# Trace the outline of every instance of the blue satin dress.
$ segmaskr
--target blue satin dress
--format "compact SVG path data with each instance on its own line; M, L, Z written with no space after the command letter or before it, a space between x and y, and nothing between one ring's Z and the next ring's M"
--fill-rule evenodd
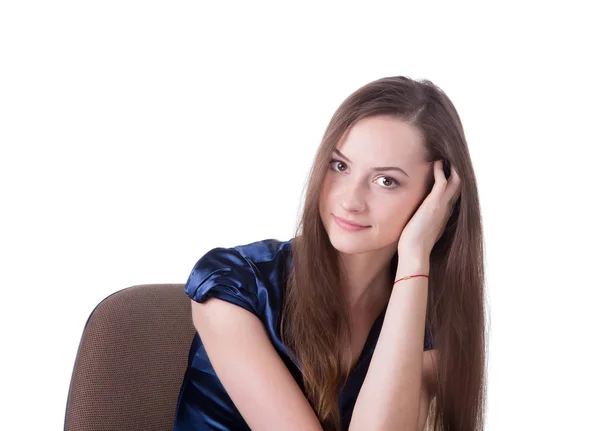
M215 248L206 253L194 266L185 285L185 292L193 300L201 303L213 297L230 302L244 308L254 314L262 321L274 347L299 386L304 391L300 367L289 354L279 335L280 315L282 307L282 294L291 266L291 240L283 241L269 239L229 248ZM192 341L188 358L188 364L178 398L174 426L174 431L235 430L251 430L248 426L218 378L209 360L200 338L196 332ZM374 322L358 360L340 392L339 404L345 431L348 428L354 405L368 368L382 326L385 309ZM431 334L426 330L424 345L425 351L432 348Z

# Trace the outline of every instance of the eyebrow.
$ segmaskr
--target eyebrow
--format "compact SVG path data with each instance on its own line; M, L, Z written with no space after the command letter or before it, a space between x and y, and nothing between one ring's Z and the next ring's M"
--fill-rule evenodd
M392 170L394 171L398 171L410 178L408 174L405 171L398 167L388 166L390 167L373 167L372 170L381 171L388 171ZM343 154L336 148L335 150L334 148L334 152L342 158L346 160L347 162L352 163L352 161Z

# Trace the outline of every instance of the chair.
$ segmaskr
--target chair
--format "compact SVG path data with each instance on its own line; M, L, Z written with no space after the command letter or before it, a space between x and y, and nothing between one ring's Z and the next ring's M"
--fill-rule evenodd
M132 286L113 293L100 302L91 313L85 326L76 357L68 394L64 427L65 431L172 430L177 400L187 364L189 350L195 331L191 316L190 298L185 294L183 284L152 284Z

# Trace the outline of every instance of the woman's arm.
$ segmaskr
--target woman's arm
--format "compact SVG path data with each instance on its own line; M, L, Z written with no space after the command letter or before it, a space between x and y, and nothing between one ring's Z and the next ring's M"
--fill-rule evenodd
M310 404L272 345L261 321L249 311L228 302L213 298L202 304L192 300L192 315L194 324L201 338L212 365L228 394L249 426L253 430L291 430L303 431L308 430L322 431L322 428Z
M350 423L350 429L420 431L425 423L422 417L425 406L429 406L436 384L433 376L434 353L424 361L423 346L428 289L428 278L416 277L401 281L393 287L383 325L368 371L358 396ZM435 182L429 194L403 229L398 245L398 264L396 279L415 274L429 273L429 261L432 249L443 233L454 206L460 195L461 181L454 167L450 165L450 176L446 177L442 160L437 160L432 164Z
M424 356L423 346L428 288L428 278L416 277L398 282L394 285L381 331L368 371L356 401L349 430L390 430L415 431L424 426L423 412L420 419L419 413L430 400L432 395L431 372L423 368ZM429 274L429 259L399 255L396 279L412 274Z

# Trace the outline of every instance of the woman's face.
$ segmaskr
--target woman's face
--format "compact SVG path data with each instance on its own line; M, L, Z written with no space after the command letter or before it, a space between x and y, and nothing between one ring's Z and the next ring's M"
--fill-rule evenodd
M331 155L329 168L324 180L319 203L320 216L332 244L338 251L351 254L376 250L388 247L392 250L396 248L403 229L426 196L428 180L433 175L432 164L425 162L425 152L419 131L401 120L388 116L375 116L361 119L346 131L336 146L336 150ZM368 227L355 231L346 230L337 223L334 216Z

